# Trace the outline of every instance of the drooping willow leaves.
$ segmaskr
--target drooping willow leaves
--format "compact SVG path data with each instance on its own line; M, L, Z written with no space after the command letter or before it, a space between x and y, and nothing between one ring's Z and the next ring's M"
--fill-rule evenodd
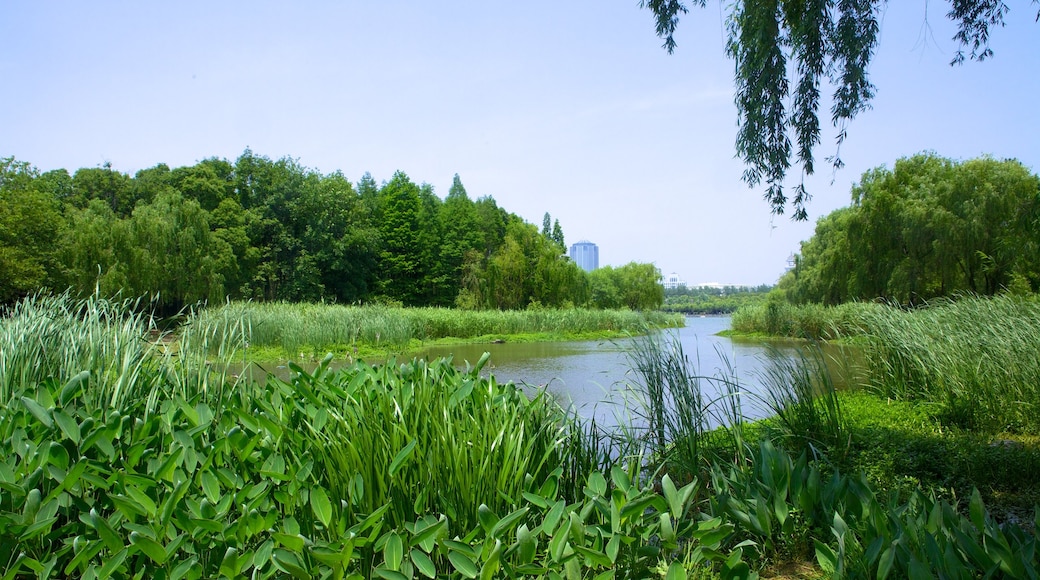
M886 0L764 0L729 3L727 55L735 61L736 104L738 111L737 152L747 165L742 179L752 188L765 184L765 198L774 214L784 214L790 205L794 221L808 218L806 207L811 197L804 184L804 177L815 173L814 149L820 142L821 130L819 116L821 82L834 86L830 120L837 130L835 153L825 158L837 170L843 166L839 150L847 135L847 125L857 114L868 108L875 92L867 71L878 42L879 21ZM954 38L962 44L952 63L990 58L989 38L991 27L1003 25L1008 6L1000 0L950 0L951 8L947 15L959 28ZM705 7L707 0L641 0L641 5L654 13L656 33L664 40L663 47L671 54L677 45L674 36L680 17L688 12L687 4ZM798 164L802 178L793 188L793 199L789 200L785 181L793 163Z

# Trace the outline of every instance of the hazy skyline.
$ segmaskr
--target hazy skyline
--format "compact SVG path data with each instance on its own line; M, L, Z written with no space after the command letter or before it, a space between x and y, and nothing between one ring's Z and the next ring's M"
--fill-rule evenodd
M355 183L367 171L380 183L399 170L445 197L456 172L472 198L491 194L504 208L537 225L546 211L561 223L568 245L584 238L598 245L601 266L653 261L665 274L676 272L690 283L773 284L800 243L811 236L816 218L849 203L849 188L866 170L926 150L959 160L984 155L1019 159L1035 173L1040 169L1040 78L1040 32L1035 5L1015 3L1005 28L992 31L993 59L949 67L956 48L946 3L904 2L887 4L871 74L878 91L872 107L853 122L841 155L847 167L834 175L822 160L833 152L834 129L826 130L817 154L818 174L808 179L810 221L798 223L770 214L760 189L750 190L739 180L745 166L733 156L736 127L731 61L725 59L723 10L716 2L681 19L676 54L668 55L655 35L652 15L634 0L623 2L407 2L214 3L30 2L15 0L0 7L0 157L14 156L43 170L110 165L128 174L163 162L174 168L214 156L234 160L246 149L273 159L288 156L324 174L339 170Z

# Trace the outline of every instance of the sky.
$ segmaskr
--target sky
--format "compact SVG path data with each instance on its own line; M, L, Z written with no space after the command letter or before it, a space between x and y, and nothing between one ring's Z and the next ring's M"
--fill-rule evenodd
M674 55L662 50L651 13L634 0L420 1L201 2L49 1L4 0L0 14L0 155L31 163L42 171L110 165L128 175L163 162L173 168L213 157L235 160L246 148L272 159L288 157L324 174L339 171L356 183L367 171L380 183L400 171L445 197L457 173L471 198L492 195L501 207L539 226L546 211L559 220L568 244L584 239L598 244L601 266L651 261L666 275L674 271L689 283L775 284L790 254L812 235L816 219L850 203L850 188L868 170L926 150L960 161L984 155L1018 159L1035 173L1040 171L1040 32L1036 4L1014 2L1005 27L992 32L993 59L949 67L957 45L944 1L902 0L885 4L878 49L869 72L878 91L870 109L854 119L840 153L846 168L834 173L822 159L835 153L834 131L826 122L816 174L805 179L812 198L806 223L771 214L760 189L749 189L740 179L745 166L735 156L736 119L732 62L725 57L725 7L715 0L681 18Z

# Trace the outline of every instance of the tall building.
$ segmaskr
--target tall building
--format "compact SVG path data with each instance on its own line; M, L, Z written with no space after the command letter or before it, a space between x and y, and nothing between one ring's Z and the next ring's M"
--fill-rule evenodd
M597 269L599 265L598 246L587 240L582 240L570 246L569 257L581 268L586 271L591 271Z
M678 274L674 272L666 276L665 276L662 283L665 289L675 289L681 287L686 287L686 281Z

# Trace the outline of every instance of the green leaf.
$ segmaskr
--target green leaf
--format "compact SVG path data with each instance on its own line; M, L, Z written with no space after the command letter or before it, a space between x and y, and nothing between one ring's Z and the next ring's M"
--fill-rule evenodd
M55 409L53 413L54 420L64 435L74 443L78 445L81 439L81 435L78 423L70 416L61 409Z
M53 428L53 421L49 412L35 400L22 396L21 401L23 405L39 422L49 428Z
M448 558L454 569L464 576L471 579L476 578L478 574L478 568L472 559L458 551L449 551Z
M311 580L311 575L303 567L297 556L293 553L281 548L276 548L272 554L272 561L277 568L282 571L288 573L301 580Z
M534 560L537 548L537 538L529 529L527 525L523 524L517 530L516 534L518 549L518 560L520 564L531 564Z
M885 580L891 572L895 561L895 550L890 546L883 551L880 557L877 570L877 580Z
M218 478L214 474L209 471L205 471L201 473L200 478L204 493L211 503L217 503L220 498L220 486Z
M665 474L662 478L661 483L663 494L668 503L672 518L678 520L681 518L683 509L682 500L678 491L668 474Z
M985 530L985 508L980 494L977 488L974 488L969 501L969 514L971 521L980 532Z
M685 568L678 562L673 562L669 567L665 576L665 580L687 580L687 574Z
M90 371L84 370L72 377L61 390L59 394L59 402L61 406L65 406L81 393L85 383L89 380L90 375Z
M478 507L478 519L481 526L489 535L492 528L498 523L499 519L497 515L485 504L481 503Z
M403 558L403 542L400 536L395 532L391 531L384 548L384 561L391 570L399 571Z
M416 445L417 440L413 439L403 448L396 454L389 467L389 474L391 478L397 473L404 463L412 453Z
M310 490L310 501L312 510L316 516L325 528L329 528L333 514L331 501L323 488L319 487L315 487Z
M102 580L104 580L112 576L116 570L120 568L128 555L128 550L124 548L115 553L109 560L107 560L98 573L98 577Z
M814 540L817 561L823 570L829 574L834 574L838 567L838 559L837 555L830 546L823 543L818 540Z
M515 524L529 512L529 508L526 507L515 510L501 519L495 524L490 533L490 536L497 537L505 530L511 530Z
M154 540L136 532L130 533L130 541L132 545L142 552L158 565L163 565L167 558L167 553L163 546Z
M432 579L436 577L436 566L426 553L418 549L413 549L409 552L409 556L415 567L425 576Z

